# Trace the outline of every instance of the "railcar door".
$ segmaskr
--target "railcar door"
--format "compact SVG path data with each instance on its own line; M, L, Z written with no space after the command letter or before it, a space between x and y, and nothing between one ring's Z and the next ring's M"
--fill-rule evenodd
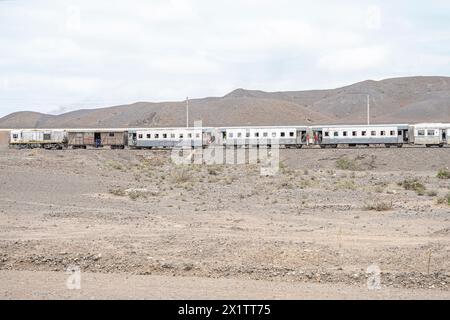
M94 135L94 143L96 148L100 147L102 144L101 133L99 132L95 132Z

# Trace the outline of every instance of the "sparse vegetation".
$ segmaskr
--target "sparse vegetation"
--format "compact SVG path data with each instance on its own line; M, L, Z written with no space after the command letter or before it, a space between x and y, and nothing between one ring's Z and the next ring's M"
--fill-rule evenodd
M123 189L117 188L111 188L110 190L109 188L109 193L116 196L120 196L122 197L126 195L126 193Z
M209 175L217 175L222 171L222 167L218 165L210 165L212 166L208 166L207 169Z
M450 170L446 168L442 169L441 169L438 171L437 178L442 179L450 179Z
M338 190L356 190L357 186L354 181L350 180L339 180L335 185L335 191Z
M388 211L393 209L393 205L392 202L388 202L380 201L381 202L370 203L372 204L367 204L364 208L365 210L372 211L376 211L380 212L384 211Z
M139 198L147 198L147 193L141 190L129 190L131 191L127 192L130 199L133 200L137 200Z
M426 189L425 185L417 179L408 178L410 179L406 179L398 184L398 185L403 187L406 190L414 191L419 195L425 195Z
M181 170L177 170L172 173L172 178L174 183L180 184L181 183L185 183L191 180L192 178L192 177L188 170L184 168Z
M105 162L106 167L111 168L117 170L123 170L123 168L122 164L116 161L110 160L109 160Z
M360 170L360 166L358 164L356 160L352 159L344 158L342 158L336 161L336 167L341 170L357 171Z
M440 204L446 204L450 206L450 193L449 193L444 197L442 197L437 200L437 203Z
M430 197L436 197L438 195L437 191L433 190L431 190L426 194Z

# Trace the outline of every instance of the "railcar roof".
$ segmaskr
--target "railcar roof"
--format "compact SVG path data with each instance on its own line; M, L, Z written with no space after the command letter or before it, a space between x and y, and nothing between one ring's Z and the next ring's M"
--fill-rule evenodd
M450 128L450 123L420 123L418 124L414 124L415 127L424 128L428 128L432 127L437 128Z
M377 124L365 125L357 124L355 125L350 124L346 125L319 125L311 126L311 128L371 128L390 127L404 127L406 128L410 125L406 124Z

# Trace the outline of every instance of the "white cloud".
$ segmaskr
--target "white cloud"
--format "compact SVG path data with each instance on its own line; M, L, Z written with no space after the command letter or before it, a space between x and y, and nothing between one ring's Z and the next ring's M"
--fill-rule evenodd
M346 49L328 54L320 58L318 64L319 67L331 71L349 71L369 69L382 66L386 61L388 54L388 49L383 46L371 46L369 47L365 47Z
M237 87L242 87L266 90L293 90L322 88L373 78L412 73L445 74L450 72L448 57L450 53L448 20L437 18L449 7L446 2L435 0L424 3L415 1L345 0L341 1L325 0L318 2L286 0L253 0L231 1L189 0L70 1L41 0L38 4L22 1L0 1L0 79L8 79L6 85L0 80L0 116L12 110L29 109L45 112L63 107L92 107L146 100L180 100L186 97L222 95Z

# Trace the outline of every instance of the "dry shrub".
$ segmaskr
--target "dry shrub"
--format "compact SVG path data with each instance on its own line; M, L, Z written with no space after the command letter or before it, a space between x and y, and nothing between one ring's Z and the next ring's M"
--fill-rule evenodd
M393 205L392 202L387 202L379 201L381 202L377 202L370 204L366 205L364 208L365 210L382 212L383 211L389 211L393 209Z

